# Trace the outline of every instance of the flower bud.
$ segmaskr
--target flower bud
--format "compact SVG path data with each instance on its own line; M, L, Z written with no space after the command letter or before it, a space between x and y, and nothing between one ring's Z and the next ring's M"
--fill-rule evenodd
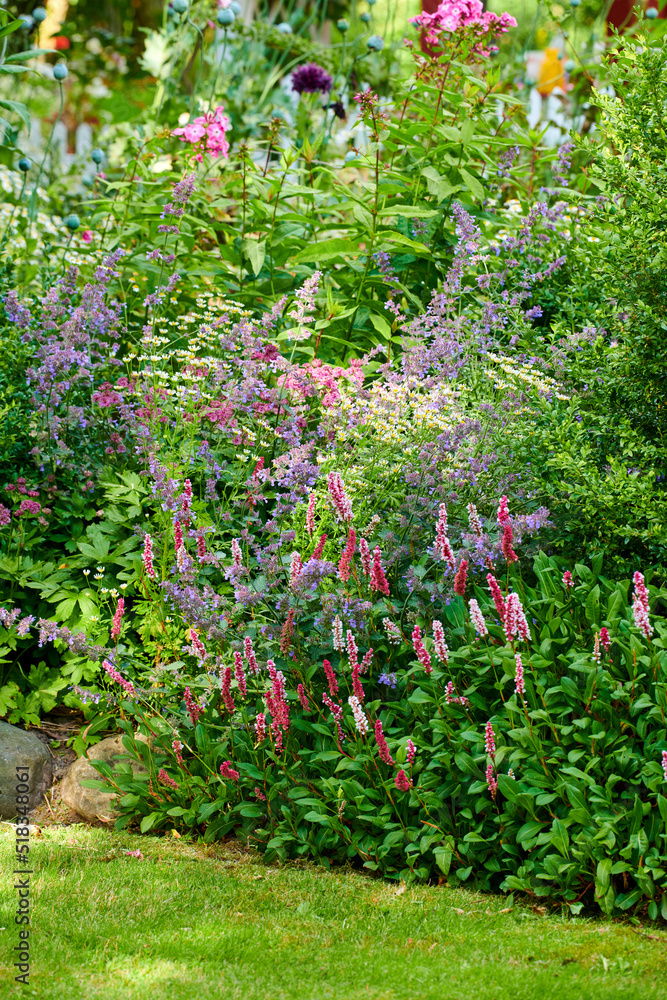
M358 154L356 149L352 149L347 152L345 156L345 162L347 163L352 161L356 159Z
M91 158L94 163L98 164L98 165L102 163L104 154L102 150L98 148L94 148L91 152Z
M574 8L580 6L581 0L570 0L570 6Z
M32 12L32 16L35 22L39 24L45 20L47 16L47 12L45 8L41 6L37 6Z
M18 163L18 166L21 171L25 173L29 170L32 164L29 158L25 157L21 157Z
M233 0L229 6L229 7L234 13L237 16L241 14L241 6L238 0Z
M65 219L65 224L70 231L74 232L80 225L80 220L77 214L72 214Z
M53 71L54 78L58 81L63 81L68 75L68 70L67 66L65 62L59 62L54 66Z
M367 48L372 51L381 51L384 46L384 41L382 37L377 35L373 35L368 38L367 43Z
M172 7L174 11L178 14L185 14L188 10L189 4L188 0L172 0Z
M277 25L277 31L282 34L292 34L293 29L289 23L285 22L281 22L281 23Z
M217 16L217 21L221 26L226 27L234 23L235 17L234 12L229 8L225 8L218 11Z
M659 13L657 8L653 7L648 7L645 12L645 16L649 19L656 19Z
M564 68L567 73L571 73L575 68L575 60L569 59L564 63Z
M340 33L345 34L349 30L350 26L349 22L346 19L342 18L337 21L337 27Z
M359 15L360 19L363 23L369 23L371 19L371 16L369 12L364 12Z

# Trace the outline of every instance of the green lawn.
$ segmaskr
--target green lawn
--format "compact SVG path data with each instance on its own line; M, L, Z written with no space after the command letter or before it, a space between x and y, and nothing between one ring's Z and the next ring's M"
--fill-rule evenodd
M111 833L81 826L44 828L42 836L33 840L33 961L29 988L14 983L10 955L18 940L11 883L13 830L6 823L0 829L3 882L0 892L0 994L4 1000L34 995L41 1000L316 1000L479 1000L621 1000L667 1000L667 931L535 913L529 906L516 904L507 913L507 900L441 886L403 889L348 871L327 872L310 865L265 866L259 856L227 845L204 849L181 841ZM127 857L121 851L141 849L143 860Z

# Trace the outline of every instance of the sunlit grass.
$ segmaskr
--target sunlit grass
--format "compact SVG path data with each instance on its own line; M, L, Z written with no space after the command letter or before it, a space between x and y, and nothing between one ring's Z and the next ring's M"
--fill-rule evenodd
M5 826L0 835L0 853L5 874L0 915L0 992L4 998L33 995L45 1000L138 1000L210 998L229 1000L352 1000L361 997L376 1000L576 1000L663 1000L667 978L667 932L633 929L629 924L542 915L521 904L508 908L506 899L440 886L404 890L351 871L326 872L312 865L265 866L260 856L227 845L204 849L181 841L109 833L84 827L48 828L33 843L33 961L29 988L14 983L10 957L17 938L10 885L12 830ZM142 861L121 853L138 848L144 856Z

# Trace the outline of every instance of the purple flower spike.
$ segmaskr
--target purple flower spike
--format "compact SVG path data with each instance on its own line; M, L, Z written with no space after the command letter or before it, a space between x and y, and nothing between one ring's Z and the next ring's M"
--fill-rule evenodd
M299 67L292 73L292 89L299 94L304 93L313 93L320 92L324 94L330 91L332 84L332 77L321 67L314 63L310 63Z

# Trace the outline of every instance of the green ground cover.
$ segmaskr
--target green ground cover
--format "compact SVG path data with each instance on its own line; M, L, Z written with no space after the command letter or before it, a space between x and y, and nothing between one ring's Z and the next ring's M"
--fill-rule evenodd
M203 848L191 843L74 826L46 828L33 841L34 873L32 890L34 955L29 988L15 984L7 963L15 933L12 894L4 887L0 913L0 991L5 999L32 995L44 1000L189 1000L194 997L230 1000L350 1000L361 997L377 1000L570 1000L663 1000L667 995L667 933L624 922L567 918L503 898L443 886L399 887L344 869L327 872L310 864L268 865L236 843ZM13 830L5 824L0 835L0 855L4 872L10 868ZM142 859L123 853L140 850Z

